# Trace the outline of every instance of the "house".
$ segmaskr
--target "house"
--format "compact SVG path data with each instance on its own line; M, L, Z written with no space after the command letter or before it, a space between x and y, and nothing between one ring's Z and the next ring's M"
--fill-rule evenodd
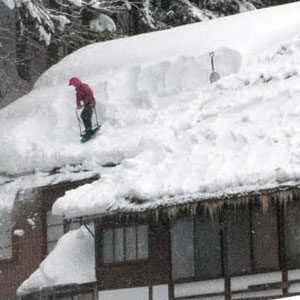
M24 299L79 299L90 298L107 300L130 299L215 299L269 299L299 294L298 238L299 172L299 106L298 71L294 69L295 62L299 62L299 38L281 44L285 32L298 31L300 6L295 4L281 9L274 9L209 23L210 35L206 35L207 27L202 24L91 46L74 54L51 69L40 80L35 91L20 102L22 117L12 123L9 109L0 113L6 123L0 134L4 142L1 170L16 172L10 161L16 161L18 172L76 163L101 174L101 179L55 196L56 200L52 207L52 214L65 217L65 224L84 224L61 237L51 253L35 266L18 288L18 295ZM101 129L101 134L87 144L80 144L74 129L77 120L67 104L75 98L66 87L69 74L79 74L83 78L90 78L96 95L101 95L105 121ZM214 86L198 87L208 79L210 68L209 51L203 50L206 45L217 48L215 53L219 55L218 68L224 67L223 79ZM261 57L256 48L269 34L277 47ZM262 27L262 23L275 24L276 16L285 14L287 22L275 32L271 26ZM26 229L15 227L18 239L26 236ZM220 33L225 26L231 33L220 42ZM239 72L242 56L250 67ZM258 56L248 58L246 53L253 46ZM253 37L248 43L238 43L237 34L241 42L245 35ZM18 129L22 129L23 138L17 146L14 142L20 135ZM232 48L218 50L219 43ZM102 168L106 162L115 162L108 168ZM90 262L87 271L82 261ZM174 51L170 62L170 46ZM88 275L84 280L82 275L86 270ZM191 50L200 52L193 57ZM227 68L229 58L233 67ZM94 223L94 231L87 229ZM157 45L154 54L151 45ZM211 46L212 37L217 43ZM53 246L56 240L48 239ZM183 40L177 50L178 40ZM138 49L139 56L131 49ZM31 129L42 123L41 128ZM103 58L95 61L96 55Z
M300 293L299 285L300 279L299 221L300 211L299 190L294 186L280 189L268 190L246 195L234 195L226 199L212 199L205 201L189 201L188 203L169 207L158 207L155 211L138 214L121 214L96 219L96 267L99 299L118 299L119 294L128 299L239 299L272 299Z
M288 186L240 195L232 195L225 198L205 199L187 199L171 206L160 206L154 209L138 212L118 211L104 215L94 215L71 219L67 222L95 222L95 269L96 283L90 283L90 295L72 298L79 286L56 286L38 291L39 298L35 298L37 293L28 294L21 299L53 299L53 295L63 291L66 299L99 299L103 300L130 299L148 300L221 299L272 299L300 294L300 234L299 230L300 210L300 189L296 186ZM55 299L61 299L58 295Z
M40 263L54 248L59 238L72 227L73 228L80 224L69 224L60 217L51 215L51 208L54 202L57 198L65 193L65 191L96 180L98 176L93 176L89 178L71 182L62 182L55 184L19 191L13 205L12 211L1 211L0 227L0 299L7 299L12 300L17 298L16 292L21 283L32 273L37 269Z

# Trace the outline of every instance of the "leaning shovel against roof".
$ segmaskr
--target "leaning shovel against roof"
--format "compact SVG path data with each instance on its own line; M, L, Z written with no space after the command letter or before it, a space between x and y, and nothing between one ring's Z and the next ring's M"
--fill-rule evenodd
M211 59L212 73L210 75L210 83L213 83L220 79L220 75L215 71L214 64L214 52L212 52L209 54Z

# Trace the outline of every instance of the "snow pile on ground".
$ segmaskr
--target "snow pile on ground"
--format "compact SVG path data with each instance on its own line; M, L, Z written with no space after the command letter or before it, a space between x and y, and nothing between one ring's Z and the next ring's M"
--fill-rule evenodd
M96 281L95 274L95 270L94 239L85 227L81 227L80 229L71 231L60 238L55 248L45 259L40 265L38 269L18 288L17 293L20 296L39 291L40 290L49 287L61 285L76 284L82 284Z
M34 170L45 171L68 164L75 165L101 173L101 180L69 192L55 203L53 212L70 217L95 213L104 213L110 209L143 209L175 201L182 201L183 197L208 197L226 193L242 192L296 182L300 179L300 108L299 95L300 40L297 36L300 31L300 3L259 10L165 31L92 45L79 50L46 72L37 82L34 90L28 95L0 111L1 128L0 173L17 174ZM99 118L103 126L96 138L84 144L79 143L75 106L75 90L68 86L68 79L75 75L91 86L98 102ZM212 85L208 83L211 70L209 52L215 51L215 66L223 79ZM115 168L103 168L108 163L117 164ZM140 198L144 203L137 205L132 199Z

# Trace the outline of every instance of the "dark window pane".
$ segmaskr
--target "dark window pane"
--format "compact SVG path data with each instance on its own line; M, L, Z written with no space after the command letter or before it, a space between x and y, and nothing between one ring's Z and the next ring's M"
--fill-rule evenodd
M115 252L115 262L120 262L124 261L124 232L123 228L116 228L114 234Z
M133 260L135 260L137 259L136 246L136 227L134 226L129 227L125 228L125 233L126 249L125 253L127 262L128 261Z
M256 271L264 271L268 270L279 269L279 246L278 241L277 218L277 211L275 205L270 205L269 209L264 212L261 207L260 203L255 203L252 212L252 229L253 251L253 266Z
M173 279L185 278L189 277L194 276L194 257L193 234L193 219L184 219L182 220L178 220L172 225L171 232L171 241L172 263L172 273Z
M62 300L73 300L72 296L57 296L57 299Z
M144 259L148 258L148 226L144 225L145 226L138 226L137 228L137 232L138 250L138 259Z
M203 216L197 216L195 220L195 228L194 232L195 236L194 240L195 242L195 264L196 272L199 277L203 279L214 278L222 277L221 245L220 236L220 232L219 217L215 215L212 219L210 216L201 215Z
M82 293L77 295L77 300L93 300L93 296L92 292L88 293Z
M114 257L113 250L113 231L114 230L111 229L103 231L103 259L104 263L109 263L113 262L113 255Z
M300 266L300 201L293 201L286 204L285 227L285 242L288 268L294 268Z
M239 206L231 208L226 209L224 213L225 221L225 237L228 249L228 269L227 271L229 275L239 275L249 273L251 270L251 258L250 239L249 216L249 211L247 205L239 205Z

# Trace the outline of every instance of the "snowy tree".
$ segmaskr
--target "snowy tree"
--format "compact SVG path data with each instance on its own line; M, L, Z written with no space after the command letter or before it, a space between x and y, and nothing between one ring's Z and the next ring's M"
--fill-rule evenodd
M47 47L52 43L56 45L61 45L68 48L68 52L90 43L114 38L128 33L117 23L118 15L126 14L132 16L134 29L131 33L138 33L162 29L189 23L202 21L221 16L233 14L265 6L267 2L280 2L280 0L91 0L87 2L80 0L3 0L9 8L17 10L19 32L22 37L28 36L44 43Z
M16 23L16 33L17 39L16 56L19 74L24 79L28 80L28 64L27 45L32 41L36 41L47 48L49 66L56 62L62 57L87 44L111 39L122 36L164 29L180 25L204 21L218 17L242 12L271 5L279 4L283 2L293 2L293 0L288 1L278 0L91 0L87 1L79 0L2 0L8 8L15 10L17 18Z

